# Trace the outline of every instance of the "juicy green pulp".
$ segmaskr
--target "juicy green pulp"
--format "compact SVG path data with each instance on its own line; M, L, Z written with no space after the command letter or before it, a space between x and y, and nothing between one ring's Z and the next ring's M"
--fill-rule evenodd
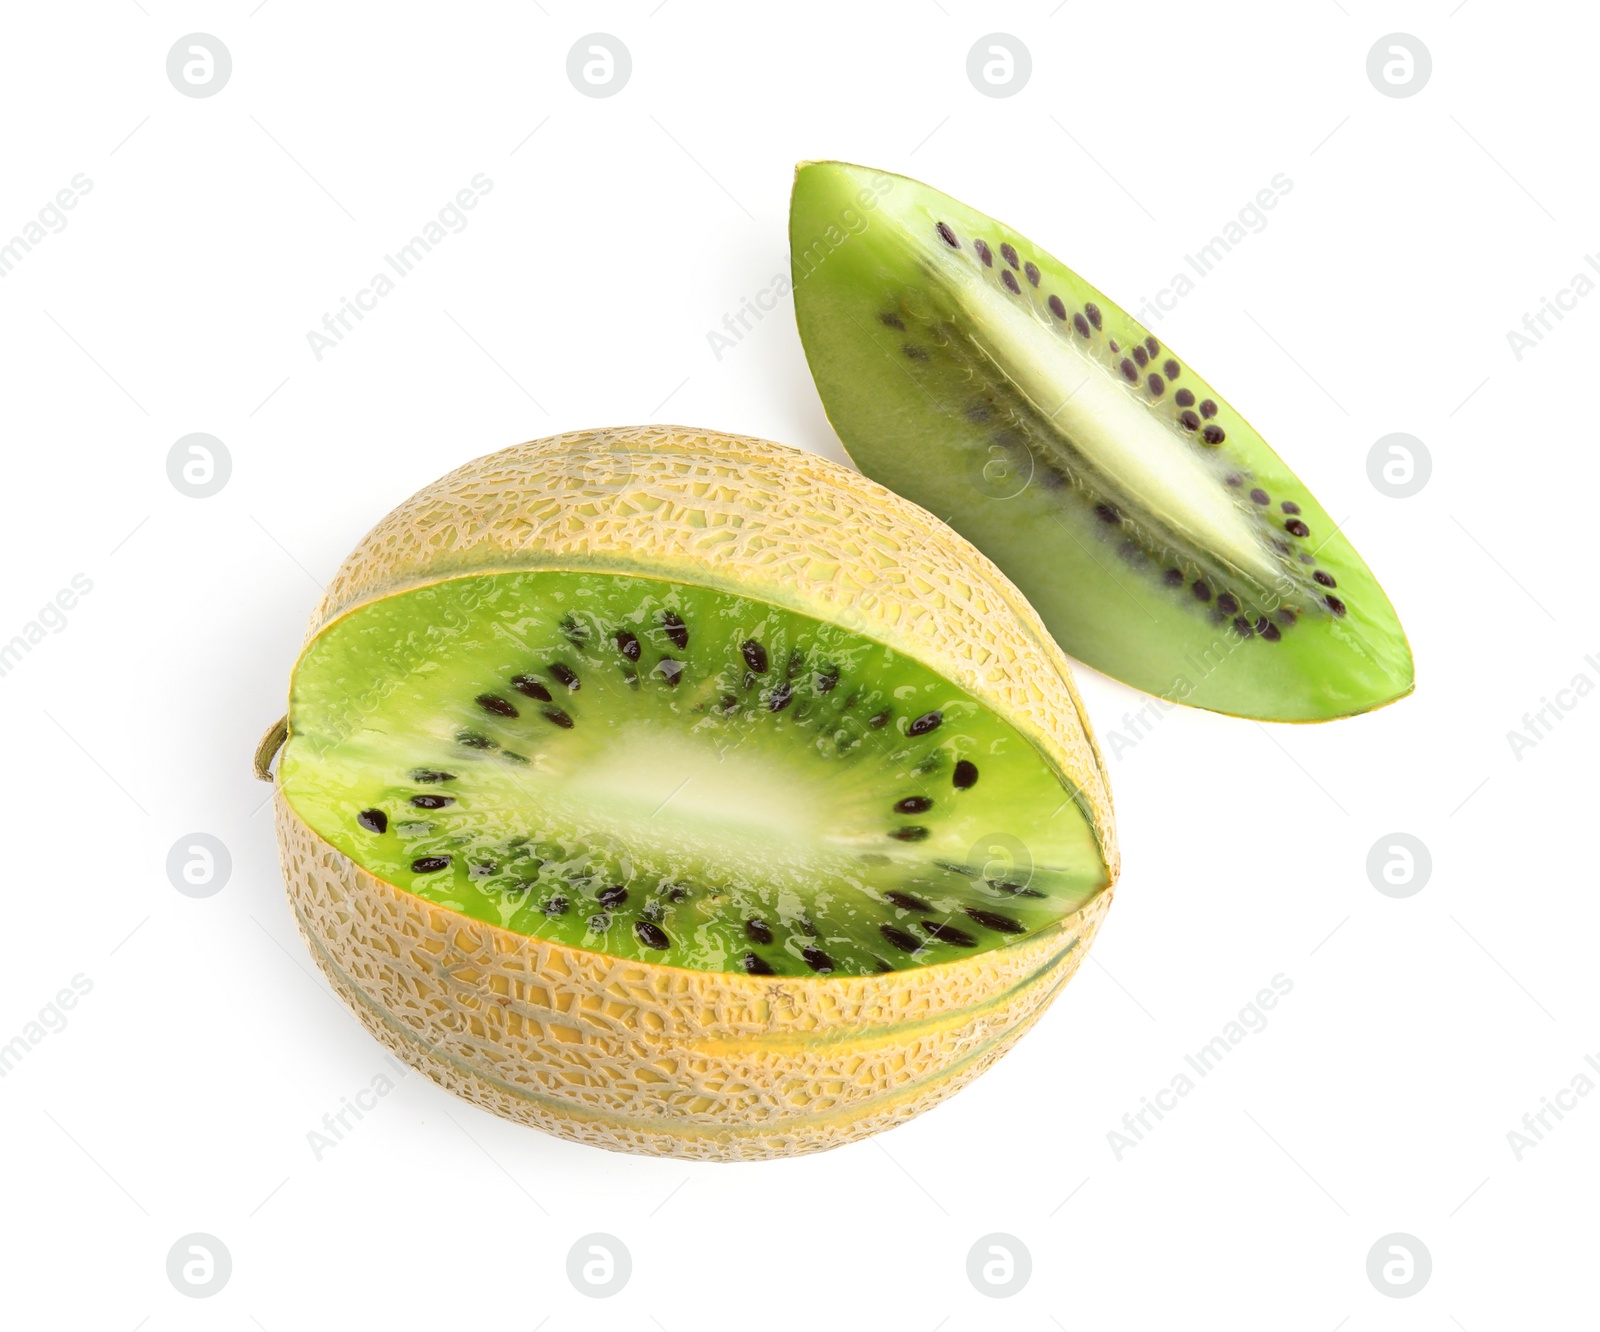
M1306 488L1246 422L1169 348L1145 349L1150 332L1070 270L1008 227L916 181L840 162L801 165L790 209L795 310L808 361L831 422L861 470L943 518L993 559L1023 591L1066 651L1095 668L1151 693L1212 710L1270 720L1323 720L1370 710L1411 692L1411 653L1393 608L1366 565ZM1192 392L1197 428L1184 428L1177 394ZM1205 443L1206 426L1222 430L1220 443ZM949 227L959 247L940 237L939 223Z
M532 571L456 578L373 602L328 625L306 649L296 669L280 781L291 806L316 833L380 878L436 903L505 928L608 954L699 969L799 975L861 974L948 961L1040 930L1081 907L1106 885L1106 870L1080 794L1010 725L930 668L852 631L732 594L649 578ZM760 643L768 669L754 672L743 645ZM936 711L941 721L922 735L910 735L911 723ZM357 817L372 809L385 815L384 831L365 828ZM976 765L976 783L957 787L959 762ZM619 631L637 640L637 661L629 658ZM897 813L905 799L931 806Z

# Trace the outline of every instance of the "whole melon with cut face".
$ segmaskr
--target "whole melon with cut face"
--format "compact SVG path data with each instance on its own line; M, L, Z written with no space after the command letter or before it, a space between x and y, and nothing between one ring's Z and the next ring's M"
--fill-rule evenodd
M710 1159L747 1159L823 1150L906 1120L973 1078L1029 1028L1076 969L1108 906L1118 863L1105 774L1062 654L1018 592L979 552L923 510L844 467L768 442L667 426L580 432L518 446L471 462L403 502L362 541L329 584L293 673L287 717L263 738L256 773L268 780L278 750L276 812L282 864L296 922L319 968L368 1029L407 1062L470 1101L516 1121L611 1149Z

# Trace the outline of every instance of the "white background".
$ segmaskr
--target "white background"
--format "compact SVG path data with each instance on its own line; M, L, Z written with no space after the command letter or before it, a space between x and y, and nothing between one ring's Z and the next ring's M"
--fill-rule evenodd
M0 281L0 405L10 574L0 588L0 641L82 573L94 588L0 683L6 757L4 1044L80 973L93 989L0 1080L0 1321L22 1328L653 1327L1455 1329L1593 1325L1600 1093L1586 1097L1519 1161L1506 1136L1600 1054L1593 765L1600 697L1586 697L1518 758L1506 734L1580 672L1600 684L1593 533L1600 298L1585 299L1519 362L1505 333L1570 281L1600 239L1589 137L1600 20L1579 6L1297 0L1296 4L713 4L323 5L103 0L7 8L0 52L0 240L20 230L79 172L93 190ZM561 429L662 419L755 434L843 457L811 386L786 300L718 360L705 334L787 270L786 203L795 160L836 156L913 174L1017 226L1134 309L1280 172L1294 190L1156 329L1248 414L1345 526L1393 596L1417 651L1417 694L1377 715L1315 728L1269 727L1178 709L1111 761L1126 871L1092 959L1032 1035L981 1081L908 1127L817 1158L723 1167L606 1155L493 1119L412 1074L318 1161L306 1134L388 1066L304 956L287 911L251 748L275 716L317 587L383 511L467 457ZM450 238L320 362L305 337L480 171L494 187ZM1269 1020L1119 1161L1106 1137L1280 972L1294 985ZM598 1230L629 1246L634 1276L619 1296L587 1300L564 1275L571 1242ZM1367 479L1368 448L1391 430L1422 438L1435 470L1416 498L1386 499ZM1414 98L1380 97L1365 74L1369 47L1399 30L1432 50L1433 78ZM996 1230L1027 1244L1034 1276L1009 1300L986 1299L966 1278L967 1249ZM1034 72L1015 97L981 97L965 75L968 48L997 29L1028 45ZM599 30L627 44L634 72L615 97L580 97L564 73L572 43ZM164 72L172 43L199 30L228 45L234 72L215 97L181 97ZM196 430L225 441L233 476L214 498L189 499L167 480L167 450ZM190 1231L224 1241L234 1272L219 1295L191 1300L167 1280L167 1250ZM1434 1274L1420 1295L1390 1299L1367 1280L1367 1250L1392 1231L1424 1241ZM224 890L195 901L168 882L168 848L197 830L221 838L234 862ZM1365 870L1370 847L1399 830L1431 849L1432 879L1405 901L1379 895ZM1145 700L1086 670L1078 674L1105 745Z

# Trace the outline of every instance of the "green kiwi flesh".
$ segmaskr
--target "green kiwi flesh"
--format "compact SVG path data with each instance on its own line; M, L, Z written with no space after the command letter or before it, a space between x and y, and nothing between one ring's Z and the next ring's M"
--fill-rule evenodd
M1371 710L1409 693L1414 685L1410 648L1392 606L1367 566L1316 499L1255 431L1191 366L1102 293L1018 232L915 180L836 161L800 165L790 206L793 282L799 331L824 407L851 457L864 472L932 511L989 555L1027 596L1065 650L1087 664L1153 694L1204 708L1259 719L1314 722Z
M307 646L295 671L280 782L291 807L323 838L377 876L425 899L513 931L599 952L689 968L781 975L856 975L943 963L1032 934L1080 908L1107 885L1107 872L1080 793L1009 723L929 667L849 629L721 591L648 578L544 570L459 577L370 602L331 623Z

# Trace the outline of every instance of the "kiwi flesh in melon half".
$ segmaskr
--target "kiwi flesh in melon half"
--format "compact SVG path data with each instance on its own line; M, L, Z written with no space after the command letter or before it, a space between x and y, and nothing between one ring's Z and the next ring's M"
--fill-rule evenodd
M1154 694L1225 713L1270 720L1316 721L1365 712L1411 692L1414 672L1407 639L1382 588L1327 512L1253 428L1183 358L1085 280L1013 229L915 180L839 162L807 162L798 167L790 211L796 316L806 355L830 420L861 470L946 520L993 559L1020 588L1065 649L1088 665Z
M1115 861L1103 777L1059 651L999 572L925 513L844 468L772 444L660 428L563 437L484 458L422 492L370 535L333 583L294 672L278 781L282 853L300 926L336 987L377 1034L444 1083L504 1114L601 1145L709 1157L770 1155L831 1145L913 1114L998 1056L1072 971L1103 908Z

